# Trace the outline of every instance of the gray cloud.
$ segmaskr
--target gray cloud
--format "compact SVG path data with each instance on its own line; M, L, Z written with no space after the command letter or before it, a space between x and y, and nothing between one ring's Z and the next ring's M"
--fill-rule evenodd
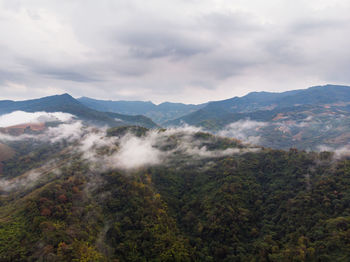
M13 72L12 71L8 71L0 70L0 84L4 84L4 82L9 81L16 81L20 79L20 77Z
M95 82L100 80L98 80L93 78L74 71L69 71L69 69L53 68L42 68L40 69L36 69L36 71L34 72L44 75L57 79L78 82Z
M77 82L96 82L100 81L96 76L92 69L86 65L82 64L77 64L73 61L70 61L70 64L62 65L57 65L52 62L48 61L39 60L38 58L28 59L19 58L18 60L21 61L21 65L26 67L30 69L32 73L35 73L45 77L57 79L62 80Z
M129 46L129 54L134 57L144 59L160 58L164 57L168 57L172 58L176 60L179 59L188 58L194 55L207 52L209 51L209 47L205 47L202 42L198 39L191 39L176 33L172 34L166 33L166 29L159 31L146 32L140 31L132 32L127 32L121 39L123 43Z
M253 144L259 144L260 139L259 132L260 129L270 124L266 122L254 121L247 119L245 120L240 120L236 122L234 122L228 125L220 131L218 133L219 137L220 136L232 137L240 140L244 143Z
M18 1L0 0L0 51L0 82L1 98L21 99L54 94L61 91L77 96L90 96L107 99L139 99L160 102L166 100L198 103L210 100L216 100L245 94L251 91L283 91L332 82L349 85L350 79L347 70L349 63L350 25L348 18L350 3L345 0L325 1L311 0L283 1L235 1L215 0L193 1L170 1L150 0L146 4L139 0L99 1L99 3L81 0L64 2L36 0ZM22 88L20 93L14 86Z
M220 12L215 12L206 14L198 18L199 26L202 27L207 28L211 33L219 35L223 33L231 34L232 33L236 34L243 35L254 33L258 33L259 31L263 30L263 26L255 21L256 17L253 16L248 13L232 12L228 12L224 10Z
M7 114L1 115L0 118L0 128L2 127L6 127L18 125L26 123L42 123L60 121L65 122L70 120L74 118L74 116L68 113L56 112L52 113L42 112L33 112L35 113L20 111L14 111L14 112Z
M297 22L291 27L291 31L295 33L296 34L317 34L325 30L331 30L338 29L346 27L350 20L346 19L334 19L336 18L328 19L312 18L310 19L306 19L302 21L298 22Z

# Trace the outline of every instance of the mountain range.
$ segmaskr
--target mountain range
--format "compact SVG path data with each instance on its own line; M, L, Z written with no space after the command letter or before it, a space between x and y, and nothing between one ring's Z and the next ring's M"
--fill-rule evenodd
M181 117L187 114L195 111L205 106L207 104L202 104L196 105L190 104L174 103L166 102L156 105L152 102L136 101L117 101L99 100L86 97L83 97L76 99L80 102L86 106L94 109L99 111L112 112L130 115L139 115L141 114L147 116L160 125L167 121Z
M100 100L84 97L78 99L82 104L99 111L113 112L132 115L141 114L148 116L154 121L165 126L174 125L178 125L182 123L186 123L191 125L208 127L210 129L220 128L224 126L240 119L249 118L256 120L270 120L280 112L288 110L301 110L308 106L321 106L329 104L346 103L350 102L350 87L337 85L327 85L323 86L315 86L310 88L290 91L280 93L262 92L254 92L242 97L236 97L219 101L214 101L196 105L190 105L178 103L171 103L167 102L157 105L151 102L135 101L114 101ZM346 104L339 104L339 106L343 106L345 110L349 110ZM210 122L213 122L213 127L210 126Z
M306 89L290 91L280 93L258 92L254 92L242 97L236 97L226 100L211 102L202 108L194 112L180 118L168 122L167 125L175 125L182 122L192 125L197 125L209 126L208 122L215 122L214 127L221 127L241 119L249 118L253 120L257 120L268 121L273 119L278 113L288 111L300 111L313 106L315 107L334 106L342 107L347 112L350 107L350 86L328 85L324 86L317 86Z
M263 92L254 92L242 97L236 97L225 100L209 102L195 106L169 103L174 111L163 111L161 104L157 109L157 114L162 116L161 125L165 127L174 126L180 126L186 124L203 128L205 130L222 135L234 137L268 147L286 149L293 147L301 149L316 150L323 148L336 149L350 143L350 87L338 85L327 85L323 86L316 86L305 89L296 90L279 93ZM121 112L122 105L133 107L134 103L146 103L149 107L142 107L144 114L149 116L156 121L160 118L154 118L155 106L150 103L142 102L131 102L91 100L85 98L81 100L92 102L84 104L95 109L101 107L105 109L109 106L108 111ZM179 112L184 115L173 119Z
M225 100L215 101L197 105L190 105L168 102L157 105L150 102L136 101L112 101L98 100L85 97L75 99L68 94L60 95L25 101L0 101L0 115L18 110L30 112L42 111L51 112L66 112L74 115L80 119L99 125L117 126L128 125L137 125L149 128L180 126L185 124L202 128L207 131L221 135L233 137L267 147L286 149L293 147L301 149L316 150L323 148L336 149L350 142L350 87L337 85L326 85L279 93L261 92L254 92L242 97L236 97Z

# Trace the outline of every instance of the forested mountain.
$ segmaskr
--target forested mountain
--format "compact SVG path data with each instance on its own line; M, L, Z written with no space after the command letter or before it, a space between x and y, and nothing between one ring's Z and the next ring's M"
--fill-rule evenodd
M312 87L308 89L291 91L280 93L257 92L249 94L243 97L238 97L222 101L212 102L203 108L197 111L175 120L166 123L167 126L186 124L203 127L208 130L216 132L229 129L231 124L235 123L243 125L243 121L254 121L260 123L253 123L252 128L258 128L258 130L243 130L248 133L254 133L254 136L260 137L259 144L268 147L287 149L293 147L316 150L318 146L324 145L336 148L350 142L350 131L349 127L350 117L350 87L344 86L327 85ZM230 131L225 133L229 135Z
M157 106L150 102L128 101L110 101L96 100L84 97L77 100L67 94L17 102L11 101L0 101L0 113L4 114L16 110L21 110L29 112L43 111L50 112L66 112L74 115L78 118L101 126L105 125L112 126L137 125L149 128L160 127L146 116L134 114L143 114L148 116L158 123L163 122L162 127L188 125L200 127L207 131L221 135L236 138L263 146L280 149L288 149L292 147L308 150L319 150L326 147L330 150L337 150L350 142L350 87L344 86L328 85L312 87L308 89L291 91L280 93L256 92L240 97L198 105L188 105L173 103L164 103ZM174 120L166 121L166 120L194 111Z
M0 261L347 261L350 255L350 159L340 158L329 152L311 153L294 149L287 151L269 149L243 145L237 140L219 137L189 128L152 130L133 126L109 129L105 132L87 127L70 131L80 136L54 138L48 134L15 139L2 138L2 142L14 152L4 160L0 184Z
M131 116L120 114L112 114L94 110L85 106L68 94L61 95L56 95L37 99L21 101L12 101L8 100L0 101L0 115L10 113L14 111L36 112L40 111L51 112L63 112L72 114L78 118L91 123L99 125L119 126L122 125L138 125L150 128L158 126L150 119L141 115L135 116Z
M87 106L98 111L102 111L118 113L132 115L144 115L150 118L159 124L161 124L167 121L175 119L195 111L205 106L205 104L196 105L190 104L174 103L166 102L156 105L152 102L136 101L121 101L99 100L86 97L82 97L77 100Z
M324 86L317 86L306 89L296 90L279 93L259 92L254 92L242 97L236 97L229 99L220 101L210 102L198 112L191 113L191 116L186 116L178 120L188 121L191 124L196 124L199 122L215 117L219 119L228 117L228 114L240 113L242 114L262 111L279 110L286 108L290 108L308 105L317 106L338 103L346 103L350 104L350 86L328 85Z

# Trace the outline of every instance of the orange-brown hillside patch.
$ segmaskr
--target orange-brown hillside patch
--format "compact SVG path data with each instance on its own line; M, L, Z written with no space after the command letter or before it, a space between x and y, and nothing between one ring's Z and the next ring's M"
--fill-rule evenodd
M7 128L20 128L24 129L29 128L34 131L41 131L45 128L45 124L43 123L29 123L25 124L22 124L9 127Z
M22 124L8 127L2 128L0 128L0 132L7 134L14 135L20 135L24 133L29 130L32 131L37 132L41 131L45 129L45 124L43 123L25 123L27 124Z
M275 118L271 119L274 121L277 121L278 120L287 118L287 116L284 116L283 113L278 113Z

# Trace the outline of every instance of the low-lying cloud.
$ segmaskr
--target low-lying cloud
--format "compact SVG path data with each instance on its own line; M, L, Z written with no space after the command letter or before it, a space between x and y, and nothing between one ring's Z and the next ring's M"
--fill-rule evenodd
M302 149L319 151L318 145L327 145L332 146L331 150L336 150L346 143L349 131L345 124L348 120L343 116L336 117L332 115L310 115L304 118L305 112L304 115L294 115L280 114L272 120L264 122L247 119L243 119L232 123L226 126L216 134L220 136L231 137L240 140L244 143L275 148L282 148L287 149L291 147L296 147ZM341 137L335 137L335 134L340 134Z
M40 174L40 173L33 171L32 171L27 174L14 179L7 180L5 179L1 179L0 182L0 190L7 192L8 192L21 188L28 187L35 181L39 178Z
M148 165L155 165L161 163L163 157L162 153L159 149L155 148L154 144L155 140L150 136L143 138L136 137L129 134L120 139L120 150L110 158L115 163L116 167L118 167L126 169L137 168Z
M334 152L334 157L337 158L347 157L350 156L350 145L346 145L341 147L333 147L325 145L321 145L317 148L319 152L323 152L325 151L330 152Z
M46 140L48 140L53 143L58 142L63 140L67 140L71 142L80 138L84 132L83 125L81 121L74 121L76 122L60 124L56 127L49 127L47 131L42 135L41 134L41 139Z
M68 113L56 112L51 113L45 112L36 112L30 113L22 111L16 111L9 114L1 115L0 118L0 127L8 127L5 129L9 131L9 127L16 127L23 124L42 124L52 122L58 122L57 125L48 127L42 126L36 134L32 133L24 132L18 135L14 135L9 132L0 132L0 141L19 141L31 139L44 141L53 143L62 141L63 140L67 140L71 142L80 138L84 132L82 121L76 120L74 115Z
M260 148L248 146L242 147L232 146L223 149L209 146L214 143L217 138L208 134L203 134L201 128L186 126L161 130L149 130L143 136L138 136L130 132L121 136L107 136L107 129L86 126L80 121L75 119L73 115L58 113L34 112L36 113L23 114L31 119L47 122L57 118L61 123L51 127L46 127L43 131L36 134L24 134L17 136L6 134L0 134L0 140L11 141L15 140L30 139L38 140L50 143L58 143L62 141L70 142L70 154L81 156L90 167L90 171L101 172L117 169L127 170L127 171L149 166L171 164L174 159L179 157L189 161L193 161L228 156L250 152L258 152ZM265 128L271 126L277 127L283 124L303 128L311 123L313 119L309 117L296 123L286 121L272 122L260 122L247 119L232 123L219 132L218 135L235 138L249 144L259 144L261 138L259 134ZM18 188L25 188L41 178L45 171L34 170L17 178L9 180L0 179L0 191L11 191ZM337 157L350 156L350 146L335 148L321 146L318 151L334 151ZM23 113L11 114L14 119Z
M268 125L268 123L264 122L254 121L247 119L245 120L240 120L236 122L234 122L228 125L223 129L217 133L220 136L230 137L235 138L242 141L243 142L251 144L259 144L260 138L261 138L258 134L259 129Z
M40 180L46 181L53 178L62 175L61 171L59 168L59 160L52 160L38 168L33 169L17 177L10 179L0 179L0 191L6 192L10 192L24 189L28 189L36 185Z
M214 149L208 149L206 144L211 143L209 138L198 138L194 136L199 132L202 132L201 128L186 126L164 130L150 130L142 136L137 136L130 132L120 137L116 136L107 136L107 129L85 126L81 121L77 120L71 114L38 112L32 113L20 112L16 112L7 115L3 119L4 125L19 123L23 121L45 121L58 120L61 122L54 126L50 126L36 133L24 133L20 135L0 134L0 140L5 142L26 140L29 139L41 141L49 143L58 143L66 141L71 143L71 152L79 154L88 162L93 169L105 170L118 169L130 170L152 165L165 164L170 162L172 157L183 156L194 159L212 158L248 152L248 150L236 148ZM239 131L243 134L244 129L262 125L251 121L250 125L244 124L244 128ZM4 121L9 118L12 121Z
M121 137L106 137L105 133L101 131L90 133L83 137L80 142L79 151L83 153L83 158L93 165L99 170L118 169L129 170L147 166L171 163L172 158L182 156L192 160L208 158L213 158L226 156L234 154L238 154L261 150L258 148L233 148L209 150L205 144L210 142L210 140L203 140L195 136L200 129L194 127L187 126L179 128L173 128L166 130L150 130L143 136L139 137L129 133ZM100 152L106 152L103 154Z
M30 112L18 111L14 111L14 112L7 114L1 115L0 118L0 127L7 127L12 126L29 123L38 123L55 122L57 121L62 122L66 122L73 119L75 117L69 113L57 112L50 113L46 112Z

